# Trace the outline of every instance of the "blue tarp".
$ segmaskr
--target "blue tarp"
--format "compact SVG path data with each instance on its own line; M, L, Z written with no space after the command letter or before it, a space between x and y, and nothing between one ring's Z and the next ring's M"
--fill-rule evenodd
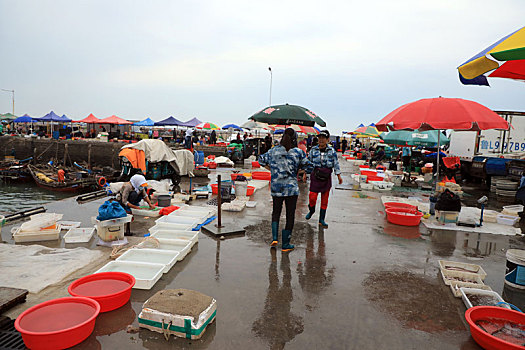
M155 122L149 118L146 119L142 121L137 122L132 125L136 126L154 126L155 124Z
M199 119L195 118L192 119L187 121L181 124L181 126L192 127L194 127L202 123Z
M26 115L19 117L12 121L15 123L28 123L36 121L28 115L26 113Z
M171 116L168 118L158 122L154 122L154 125L157 126L185 126L184 123Z

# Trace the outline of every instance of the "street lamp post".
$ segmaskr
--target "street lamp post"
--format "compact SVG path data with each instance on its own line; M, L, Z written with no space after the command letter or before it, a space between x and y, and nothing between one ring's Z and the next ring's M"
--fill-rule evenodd
M11 92L12 94L12 108L13 110L12 114L15 115L15 90L1 89L2 91Z
M268 67L268 69L270 73L270 82L269 99L269 106L271 106L271 100L272 88L272 84L273 76L271 67Z

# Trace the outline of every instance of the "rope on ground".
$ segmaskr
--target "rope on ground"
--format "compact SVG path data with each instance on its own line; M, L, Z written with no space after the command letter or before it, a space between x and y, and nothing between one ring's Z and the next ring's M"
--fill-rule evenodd
M154 248L158 248L160 247L160 243L158 239L150 236L143 239L135 245L134 245L130 247L126 247L123 245L115 246L112 250L110 254L110 259L115 260L127 251L134 248L143 248L138 246L144 242L148 242L153 244Z

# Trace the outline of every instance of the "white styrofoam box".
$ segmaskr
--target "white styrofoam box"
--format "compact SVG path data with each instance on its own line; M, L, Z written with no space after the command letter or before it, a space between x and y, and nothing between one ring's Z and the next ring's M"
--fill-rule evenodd
M169 239L157 238L158 246L152 242L145 241L138 244L138 248L156 249L163 250L174 251L179 253L178 258L179 261L184 259L185 256L189 253L195 242L189 240L173 239Z
M189 211L202 212L208 213L209 217L213 216L217 214L217 209L216 207L202 206L194 206L186 205L188 206L181 207L179 210Z
M445 270L456 271L452 268L459 268L469 270L475 272L460 271L467 275L478 275L483 281L487 275L483 268L480 265L460 262L455 261L451 261L439 260L439 265L441 270Z
M156 230L151 232L151 236L156 238L169 239L176 239L190 241L194 243L198 242L198 237L199 231L189 231L165 230L159 229L161 230Z
M189 231L190 231L194 228L191 225L187 224L183 224L164 222L157 222L154 226L149 229L150 232L161 229L166 230Z
M61 228L60 224L57 224L55 229L44 230L26 231L21 231L21 227L14 227L10 230L13 234L13 238L16 243L23 242L46 241L54 240L58 240L60 235Z
M76 227L78 228L70 228L68 232L64 235L64 239L65 243L86 243L90 241L92 237L95 230L95 227L87 228L82 228Z
M461 287L460 290L462 299L467 309L473 307L472 303L468 297L470 295L477 295L481 296L490 297L497 302L505 302L502 298L497 292L493 291L485 290L481 289ZM504 304L499 305L500 306L506 308L511 309L510 305ZM495 305L484 305L487 306L497 306ZM478 306L480 305L475 305Z
M20 227L20 232L28 231L32 232L37 231L50 226L55 225L57 221L62 220L63 214L51 213L41 213L30 216L30 220L23 223Z
M166 274L175 264L178 260L179 252L173 251L164 250L156 249L140 249L134 248L127 251L115 260L117 261L144 262L159 264L163 264L165 267L163 271Z
M136 289L144 289L148 290L152 288L158 280L162 277L163 271L165 266L161 264L139 262L117 261L111 261L98 270L96 273L103 272L124 272L130 274L135 278L136 282L133 288Z
M198 224L197 220L195 218L179 216L166 215L156 220L157 224L161 223L180 224L188 225L192 228L196 227Z
M255 208L257 204L257 202L255 201L250 201L246 202L246 207L251 208Z
M505 225L512 226L517 222L519 221L520 217L518 216L513 216L501 214L500 213L497 217L497 223L500 224Z
M443 280L446 285L450 285L456 283L461 283L484 284L482 280L479 275L457 271L444 269L440 270ZM457 278L465 280L463 281L457 280Z

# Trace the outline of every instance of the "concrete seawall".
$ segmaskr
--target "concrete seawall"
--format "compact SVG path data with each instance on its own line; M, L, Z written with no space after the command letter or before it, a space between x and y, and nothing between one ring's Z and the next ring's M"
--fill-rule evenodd
M119 142L108 142L77 140L61 140L30 138L7 136L2 136L0 139L0 157L8 156L12 154L13 148L16 159L22 159L33 157L36 163L46 163L53 159L69 164L69 162L86 163L92 166L109 166L115 169L120 170L118 155L120 150L127 143ZM226 147L219 147L196 146L196 150L203 151L206 157L211 154L218 156L226 154ZM171 146L175 149L183 147Z

